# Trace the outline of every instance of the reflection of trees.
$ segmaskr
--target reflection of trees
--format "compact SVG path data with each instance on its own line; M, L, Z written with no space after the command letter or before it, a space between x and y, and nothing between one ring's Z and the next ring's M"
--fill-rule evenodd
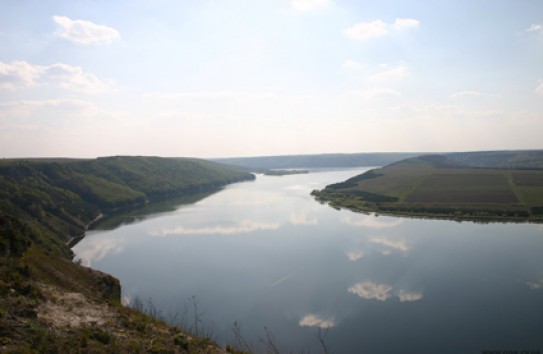
M165 200L157 202L151 202L137 207L124 209L115 213L104 217L92 225L90 229L95 230L113 230L123 225L136 223L159 215L165 213L175 211L179 206L191 204L198 202L217 192L218 190L208 192L195 194L184 196L169 198Z

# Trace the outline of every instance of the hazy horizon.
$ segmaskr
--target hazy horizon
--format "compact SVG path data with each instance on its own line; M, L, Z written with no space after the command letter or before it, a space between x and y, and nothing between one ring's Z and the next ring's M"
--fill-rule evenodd
M56 157L85 158L119 155L213 158L376 152L444 152L542 149L543 108L543 2L537 0L517 1L395 1L288 0L160 1L15 1L0 0L3 10L0 14L0 158Z

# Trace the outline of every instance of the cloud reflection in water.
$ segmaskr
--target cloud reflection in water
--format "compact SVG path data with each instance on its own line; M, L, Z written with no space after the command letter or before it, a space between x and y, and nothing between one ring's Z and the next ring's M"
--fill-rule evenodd
M350 251L345 253L349 261L356 261L359 259L364 257L364 253L361 251Z
M405 252L409 251L409 247L406 245L405 240L400 240L396 241L390 240L386 238L371 238L370 242L388 247L397 250L404 252Z
M319 327L324 329L327 328L331 328L335 326L334 320L332 319L323 319L313 314L309 314L305 316L299 321L299 326L304 327L304 326L309 327Z
M362 227L374 229L378 229L393 228L400 225L404 221L398 218L391 218L377 217L372 215L356 214L349 214L341 219L341 222L348 225L358 227Z
M236 225L226 226L218 226L190 227L180 226L173 228L154 231L148 233L152 236L162 237L184 235L230 235L244 233L248 233L261 230L275 230L279 229L281 225L278 223L264 223L251 220L244 220Z
M423 294L422 293L414 292L408 292L405 290L400 290L397 295L399 298L401 302L409 302L421 300L423 298Z
M384 301L391 297L391 293L393 289L390 285L384 284L380 284L367 281L369 282L361 282L356 284L349 288L348 287L348 292L356 295L362 298L367 299L376 299L382 301Z
M543 279L539 280L538 280L531 282L527 282L526 285L532 290L540 289L543 288Z
M348 288L348 292L355 295L365 299L375 299L381 301L385 301L393 296L393 289L392 285L375 283L370 281L360 282ZM401 302L409 302L418 301L423 298L423 294L419 292L411 292L401 289L396 294L400 301Z
M292 224L297 225L314 225L318 224L317 218L315 216L311 215L310 215L304 211L300 211L298 212L292 212L290 216L290 220Z
M111 238L112 239L100 238L87 238L85 244L85 249L78 245L81 248L77 250L77 260L81 260L82 264L86 266L92 266L92 261L98 261L102 259L106 256L111 253L118 254L124 250L124 240Z

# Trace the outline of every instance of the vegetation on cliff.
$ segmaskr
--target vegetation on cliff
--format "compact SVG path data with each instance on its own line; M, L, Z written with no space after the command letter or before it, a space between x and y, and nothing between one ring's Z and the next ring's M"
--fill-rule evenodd
M85 160L4 160L0 162L0 211L24 221L32 230L33 241L43 249L65 256L70 256L70 250L64 245L73 237L83 234L88 224L104 213L109 213L120 208L145 204L148 201L215 190L229 183L251 179L255 177L239 168L197 159L119 156Z
M148 201L173 196L185 196L215 190L228 183L255 178L238 168L195 159L168 159L149 157L111 157L92 160L5 160L0 163L0 352L29 353L91 352L96 353L140 352L163 353L221 353L225 351L209 339L186 334L178 328L169 326L159 319L120 305L120 283L114 277L71 262L72 253L68 245L73 236L82 234L88 225L100 215L125 207L142 205Z

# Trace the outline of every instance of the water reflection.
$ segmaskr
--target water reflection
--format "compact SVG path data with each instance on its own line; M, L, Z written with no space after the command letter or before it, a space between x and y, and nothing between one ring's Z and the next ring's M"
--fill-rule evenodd
M423 298L423 294L419 292L409 292L405 290L400 290L397 295L399 298L401 302L409 302L421 300Z
M324 319L321 318L316 315L312 314L309 314L305 316L299 321L299 326L304 327L319 327L325 329L327 328L331 328L335 326L334 320L332 318Z
M282 283L290 278L296 274L296 272L292 272L281 278L273 282L270 286L270 287L274 287Z
M342 222L351 226L359 227L363 227L372 229L376 229L393 228L398 226L403 223L403 219L398 218L382 217L377 217L373 215L351 213L345 216L341 220Z
M348 292L352 294L356 295L364 299L368 299L369 300L373 299L381 301L386 301L394 295L394 289L391 285L373 282L369 281L359 282L348 288ZM403 289L399 289L396 293L396 296L399 298L400 302L409 302L418 301L422 299L424 295L420 292L410 292Z
M165 213L172 212L184 205L191 205L208 197L218 190L208 192L192 194L187 196L183 196L170 198L164 201L156 202L151 202L144 205L118 211L111 215L104 217L91 225L90 230L112 230L124 225L127 225L139 222L155 217L159 216Z
M290 215L290 220L292 224L297 225L314 225L318 224L317 218L315 216L308 213L304 211L293 211Z
M391 297L391 293L393 289L391 285L385 284L380 284L368 281L364 282L360 282L348 288L348 292L356 295L362 298L367 299L374 299L384 301Z
M84 248L83 248L77 252L76 260L80 260L83 265L91 267L94 261L100 261L105 257L111 254L117 254L121 253L124 249L124 240L115 238L111 239L98 237L98 238L87 237Z
M391 240L387 238L381 237L383 238L371 238L370 241L371 243L384 246L390 248L403 252L405 252L409 251L409 247L407 245L405 240L404 239L398 240ZM387 251L386 249L385 252ZM391 253L386 253L389 254Z
M192 227L178 226L174 228L165 229L149 232L149 235L161 237L170 236L193 235L231 235L236 234L251 233L256 231L273 230L279 229L281 225L278 223L266 223L249 220L244 220L234 225L218 225L214 226Z
M350 252L346 252L347 257L349 261L356 261L364 257L364 253L361 251L348 251Z
M403 219L386 216L362 215L321 205L311 198L309 191L350 177L364 171L336 171L277 177L259 176L255 182L236 184L191 205L173 206L152 211L151 217L139 212L128 213L128 217L138 215L138 222L109 231L93 231L73 249L77 256L98 269L111 273L121 280L124 298L151 299L167 318L183 311L187 299L195 295L205 311L203 326L214 331L215 338L222 343L231 342L233 321L242 323L246 340L257 342L267 328L272 332L283 352L322 352L315 335L319 329L328 329L327 343L333 353L394 353L401 352L478 353L488 347L515 348L534 348L540 343L543 319L535 309L543 308L543 286L542 229L540 225L524 224L479 224L432 220Z
M526 283L531 290L534 290L543 288L543 279L535 281L531 282L528 282Z

